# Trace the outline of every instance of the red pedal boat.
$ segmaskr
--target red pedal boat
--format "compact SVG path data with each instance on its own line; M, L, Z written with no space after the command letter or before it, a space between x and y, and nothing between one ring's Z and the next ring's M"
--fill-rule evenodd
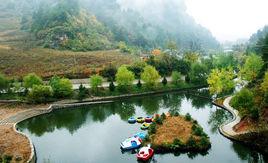
M153 157L154 153L154 150L149 146L145 147L142 147L138 153L137 155L137 159L142 161L146 161Z

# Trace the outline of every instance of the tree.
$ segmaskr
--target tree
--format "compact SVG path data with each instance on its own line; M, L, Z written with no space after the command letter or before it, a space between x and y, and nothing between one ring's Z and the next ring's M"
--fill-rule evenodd
M111 92L115 91L115 86L112 80L109 85L109 89Z
M52 88L54 93L54 97L59 98L70 97L73 93L72 84L70 80L65 78L59 78L58 76L54 76L54 78L53 76L49 82L49 84Z
M143 73L141 74L141 78L145 83L145 85L149 88L150 88L154 87L160 78L160 76L157 70L152 66L149 66L149 65L145 67Z
M23 78L23 84L25 88L31 88L35 85L42 85L43 83L42 79L34 73L31 73L29 74Z
M265 76L262 83L261 84L261 88L264 93L268 93L268 71L267 73L266 71Z
M185 60L191 63L196 63L199 59L199 54L198 54L194 52L186 52L184 55L184 60Z
M207 80L207 82L209 85L209 89L211 94L216 94L216 95L220 94L224 92L227 92L231 90L235 87L235 82L233 81L234 75L233 69L231 68L227 68L229 69L220 69L222 70L217 69L213 69L209 76Z
M260 72L264 64L264 63L261 57L256 55L257 54L250 54L246 59L246 60L245 64L241 67L240 68L240 75L241 79L245 80L249 82L251 82L255 80Z
M225 68L230 67L230 66L234 68L235 68L238 63L237 62L234 57L234 54L225 54L224 53L216 55L213 61L213 64L215 68L220 68L218 69Z
M162 83L165 87L166 86L168 82L165 76L162 81Z
M254 103L254 95L251 90L247 89L248 88L243 88L240 92L236 93L234 97L232 98L231 103L232 107L233 107L238 110L241 115L244 116L248 115L255 114Z
M38 85L33 85L32 89L29 91L31 92L29 92L27 97L29 102L34 103L45 103L51 100L51 98L53 95L53 91L51 87L50 86Z
M141 73L142 73L145 66L147 65L146 62L142 61L136 61L138 62L134 62L131 66L130 64L129 70L130 70L134 73L136 78L139 79L140 79Z
M77 98L80 102L81 101L85 98L86 98L87 94L87 90L86 87L84 87L81 83L78 90L78 93Z
M91 76L90 80L90 84L91 88L94 92L98 92L98 89L101 85L102 87L103 79L101 76L97 75L92 75L94 76Z
M176 67L175 70L177 71L182 73L180 74L187 75L191 70L191 63L187 61L183 60L178 60L176 63Z
M176 85L179 85L182 79L182 77L181 73L177 71L173 71L171 76L172 78L172 83Z
M191 83L200 84L206 84L207 77L208 75L208 71L207 67L203 64L199 63L194 63L192 66L191 72L189 73L190 81Z
M114 66L110 64L110 65L106 67L101 71L101 75L106 78L108 78L108 81L114 81L115 80L115 76L117 71L117 68Z
M9 82L7 78L2 74L0 74L0 93L1 95L1 91L5 90L9 88Z
M118 85L119 90L124 91L126 91L129 87L130 86L132 85L134 80L135 80L135 78L134 74L130 71L129 71L125 65L124 65L120 67L117 72L116 77L116 81Z

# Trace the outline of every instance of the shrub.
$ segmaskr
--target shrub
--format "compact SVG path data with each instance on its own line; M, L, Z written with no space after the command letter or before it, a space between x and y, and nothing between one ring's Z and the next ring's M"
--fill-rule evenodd
M54 93L54 97L59 98L70 97L73 93L72 84L70 80L65 78L60 78L56 76L55 76L50 80L49 84L52 88Z
M250 110L254 105L254 94L249 89L243 88L240 92L236 93L234 97L232 98L231 102L231 106L238 110L240 111L238 112L240 112L242 116L248 115L250 114Z
M117 72L117 68L115 66L111 65L109 65L109 66L104 68L101 72L101 75L106 78L109 80L107 81L114 81L115 80L115 76Z
M172 83L177 86L179 85L181 81L181 77L182 77L180 72L174 71L173 71L171 76L172 78Z
M165 76L162 81L162 83L165 87L167 84L167 80Z
M200 140L200 146L202 147L206 147L210 145L210 143L207 137L206 136L202 136Z
M188 140L186 144L187 146L192 147L196 147L197 144L195 139L191 136Z
M111 92L115 91L115 86L113 82L111 81L109 85L109 89Z
M134 75L131 71L130 72L124 64L123 66L121 66L118 70L117 74L116 75L116 83L117 81L119 91L127 91L130 86L132 86L133 82L135 79Z
M25 88L31 88L35 85L42 85L43 83L42 79L40 77L33 73L31 73L29 74L23 78L23 84Z
M86 98L87 94L87 90L81 83L78 90L78 94L77 98L80 102L81 101L85 98Z
M144 68L144 72L141 74L141 78L145 83L145 85L149 88L153 88L156 84L160 78L160 76L157 70L152 66L147 66Z
M175 117L176 115L176 117L180 115L179 112L176 111L174 114Z
M155 122L160 125L162 125L162 117L161 119L158 115L155 119Z
M191 115L188 113L185 115L185 118L187 121L191 121L192 119Z
M154 121L150 126L148 132L150 135L153 134L157 133L156 132L156 123Z
M0 74L0 93L1 95L1 91L5 90L9 88L9 81L8 80L4 75Z
M196 125L193 125L192 127L192 131L194 135L199 136L205 135L204 134L204 132L202 128Z
M137 87L137 88L141 88L142 86L142 84L140 80L138 80Z
M33 87L28 94L28 101L32 103L45 103L51 100L51 98L53 95L53 91L51 87L50 86L38 85L34 85Z
M91 88L94 92L98 92L98 89L101 85L102 87L103 79L101 76L97 75L92 75L94 76L91 76L90 80L90 84Z
M166 119L166 114L164 113L161 114L161 119L162 121Z

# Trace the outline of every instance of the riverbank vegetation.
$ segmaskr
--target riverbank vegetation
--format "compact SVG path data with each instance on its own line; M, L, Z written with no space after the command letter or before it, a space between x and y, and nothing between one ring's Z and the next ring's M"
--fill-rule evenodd
M190 114L186 114L185 116L181 116L176 112L173 114L169 114L167 115L163 113L161 116L157 115L154 121L149 128L147 140L146 143L150 143L157 153L162 153L173 152L175 153L180 151L185 152L198 152L205 153L210 148L211 144L209 138L202 128L197 122L198 121L193 120Z

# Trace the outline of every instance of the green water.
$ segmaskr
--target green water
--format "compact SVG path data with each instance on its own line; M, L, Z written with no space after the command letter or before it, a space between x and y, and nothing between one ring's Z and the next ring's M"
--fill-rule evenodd
M128 124L127 119L132 116L143 116L172 111L177 111L181 114L185 114L189 112L198 122L209 136L212 143L212 148L205 155L189 153L165 154L156 154L150 162L155 163L186 163L190 162L201 163L224 163L257 162L263 162L267 161L267 157L238 143L232 142L221 135L218 131L218 127L221 123L230 118L230 114L223 110L214 106L207 100L181 93L171 93L169 94L141 97L122 100L111 103L72 109L67 109L54 112L27 120L19 124L18 128L31 137L36 149L37 162L68 163L126 163L137 162L135 154L131 152L122 153L120 149L120 142L138 132L141 132L139 124Z

